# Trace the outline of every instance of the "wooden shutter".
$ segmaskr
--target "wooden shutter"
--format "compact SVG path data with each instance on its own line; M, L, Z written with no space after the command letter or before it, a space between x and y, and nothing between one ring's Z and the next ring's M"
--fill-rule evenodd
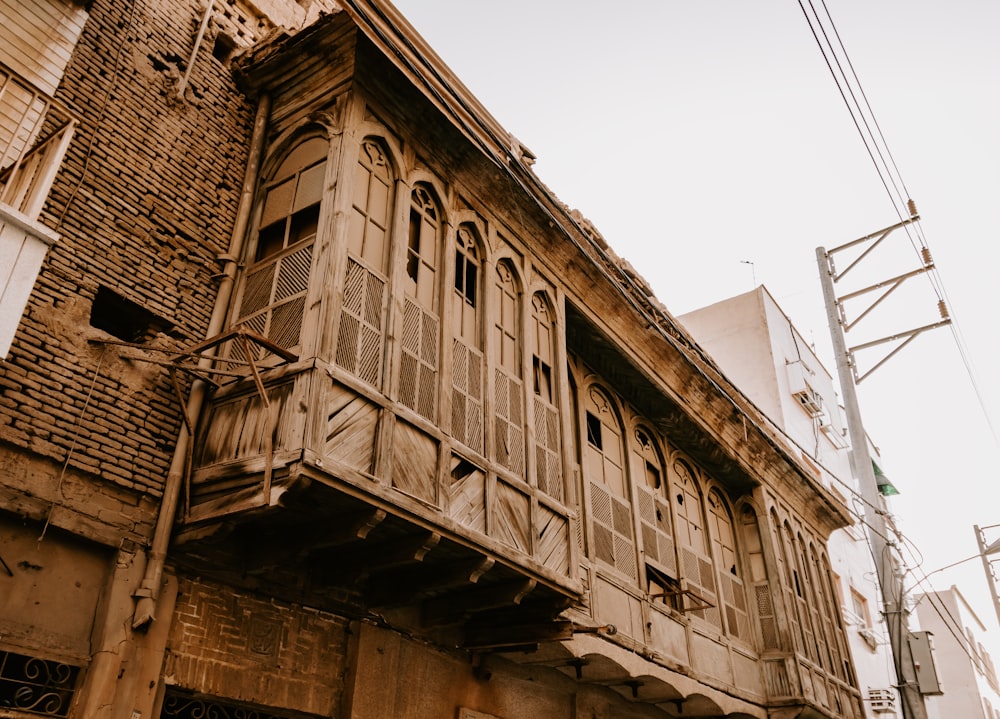
M556 409L536 394L534 404L535 452L537 481L540 490L562 502L564 497L559 446L559 423Z
M402 353L400 372L400 401L406 406L430 420L435 419L437 392L439 323L437 317L421 308L411 299L406 298L404 308L403 327L401 339Z
M638 579L632 530L631 510L628 503L622 499L613 495L603 484L590 481L592 524L594 539L594 551L597 559L604 562L635 581Z
M375 387L380 386L382 377L382 349L384 340L385 294L386 283L384 279L353 259L349 259L337 341L336 363L362 380Z
M494 374L494 393L495 397L494 410L494 454L497 462L510 471L523 478L525 474L523 393L523 387L520 380L497 367Z
M455 339L453 343L452 391L452 433L454 437L479 453L484 453L483 409L483 358L480 352Z
M645 559L651 565L673 578L678 577L675 545L671 527L669 506L658 494L644 487L639 487L638 498L640 521Z

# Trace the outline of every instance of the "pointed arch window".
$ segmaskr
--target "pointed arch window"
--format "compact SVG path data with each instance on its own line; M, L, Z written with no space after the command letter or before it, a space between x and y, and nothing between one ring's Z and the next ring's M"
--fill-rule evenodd
M621 425L607 396L598 387L591 387L586 394L584 415L586 439L584 446L583 471L590 491L595 557L600 560L634 580L638 578L632 527L632 515L627 491Z
M385 150L378 140L367 138L362 143L352 179L352 208L347 234L348 258L337 340L336 363L372 386L381 387L387 306L387 270L388 244L393 203L393 178Z
M494 351L496 355L494 370L494 457L500 465L521 477L525 476L524 429L521 333L521 308L520 296L512 267L506 260L498 262L494 279L495 310L493 336Z
M329 141L321 137L311 137L294 146L279 164L265 185L253 260L246 273L236 322L244 325L282 347L293 348L299 345L314 244L318 229Z
M743 506L740 515L740 529L747 561L749 581L753 589L753 604L756 608L764 649L780 649L780 640L774 606L763 548L763 543L757 514L748 506Z
M440 290L438 276L441 240L440 209L429 188L423 185L416 185L411 194L405 280L399 387L401 403L429 419L434 421L437 407L439 350L440 340L439 305Z
M555 352L555 334L552 308L544 292L536 292L532 298L530 330L532 359L534 409L535 477L538 487L547 494L561 501L564 497L559 438L559 418L553 381L553 367ZM619 452L621 447L621 433L618 429Z
M649 566L673 580L677 579L677 564L665 470L653 431L640 427L634 430L630 444L632 453L630 465L636 488L642 538L642 545L648 572ZM660 593L674 589L673 587L657 586Z
M713 490L708 496L708 508L709 530L717 572L719 593L725 626L729 635L744 641L750 641L749 617L742 568L737 554L735 533L732 520L724 499L718 492Z
M721 615L718 608L715 590L714 569L707 540L701 495L691 468L683 459L675 458L671 467L671 488L674 496L675 526L681 575L696 595L712 606L706 609L694 610L687 613L707 620L721 628Z
M452 409L452 432L455 437L478 452L484 453L483 413L483 368L482 337L480 317L482 311L479 303L481 275L481 245L474 224L462 224L458 229L456 236L452 317L453 324Z
M393 179L386 151L376 139L368 138L362 142L354 175L352 212L348 233L348 251L371 269L385 275L387 271L387 263L390 227L393 202Z

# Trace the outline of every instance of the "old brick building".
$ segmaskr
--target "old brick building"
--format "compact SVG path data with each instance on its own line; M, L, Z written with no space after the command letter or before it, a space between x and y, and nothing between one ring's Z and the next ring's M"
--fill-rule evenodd
M531 170L532 154L498 125L387 2L33 0L0 4L1 257L9 268L2 317L13 334L0 384L0 716L165 717L229 716L520 719L527 717L861 717L861 705L830 580L825 538L849 519L845 508L719 371L588 222L554 198Z

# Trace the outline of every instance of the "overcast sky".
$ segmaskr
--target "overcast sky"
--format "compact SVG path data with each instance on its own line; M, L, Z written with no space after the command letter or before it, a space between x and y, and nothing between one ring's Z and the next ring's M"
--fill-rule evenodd
M864 146L796 0L625 0L614 4L589 0L394 0L396 6L494 116L538 156L534 171L565 202L591 220L616 252L638 268L674 316L765 285L831 370L835 373L814 248L832 248L896 223L900 219ZM922 217L921 225L991 420L1000 424L998 285L1000 249L995 211L1000 190L1000 4L992 0L826 0L831 14L903 180ZM882 452L884 469L902 493L890 507L929 572L978 553L972 526L1000 524L998 447L951 328L923 334L859 385L859 396L867 430ZM925 276L908 281L848 336L849 345L938 321L937 293ZM994 659L1000 633L979 559L931 576L935 588L957 584L992 633ZM906 233L899 232L857 270L864 283L895 276L920 266ZM862 371L882 357L882 349L857 354Z

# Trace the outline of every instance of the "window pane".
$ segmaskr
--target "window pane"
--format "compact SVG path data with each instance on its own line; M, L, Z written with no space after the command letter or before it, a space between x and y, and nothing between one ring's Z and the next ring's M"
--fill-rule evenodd
M322 197L325 174L325 162L316 165L306 170L300 175L293 208L294 212L310 205L319 203Z
M289 179L273 187L268 191L259 225L265 227L290 214L292 199L295 183L294 179Z

